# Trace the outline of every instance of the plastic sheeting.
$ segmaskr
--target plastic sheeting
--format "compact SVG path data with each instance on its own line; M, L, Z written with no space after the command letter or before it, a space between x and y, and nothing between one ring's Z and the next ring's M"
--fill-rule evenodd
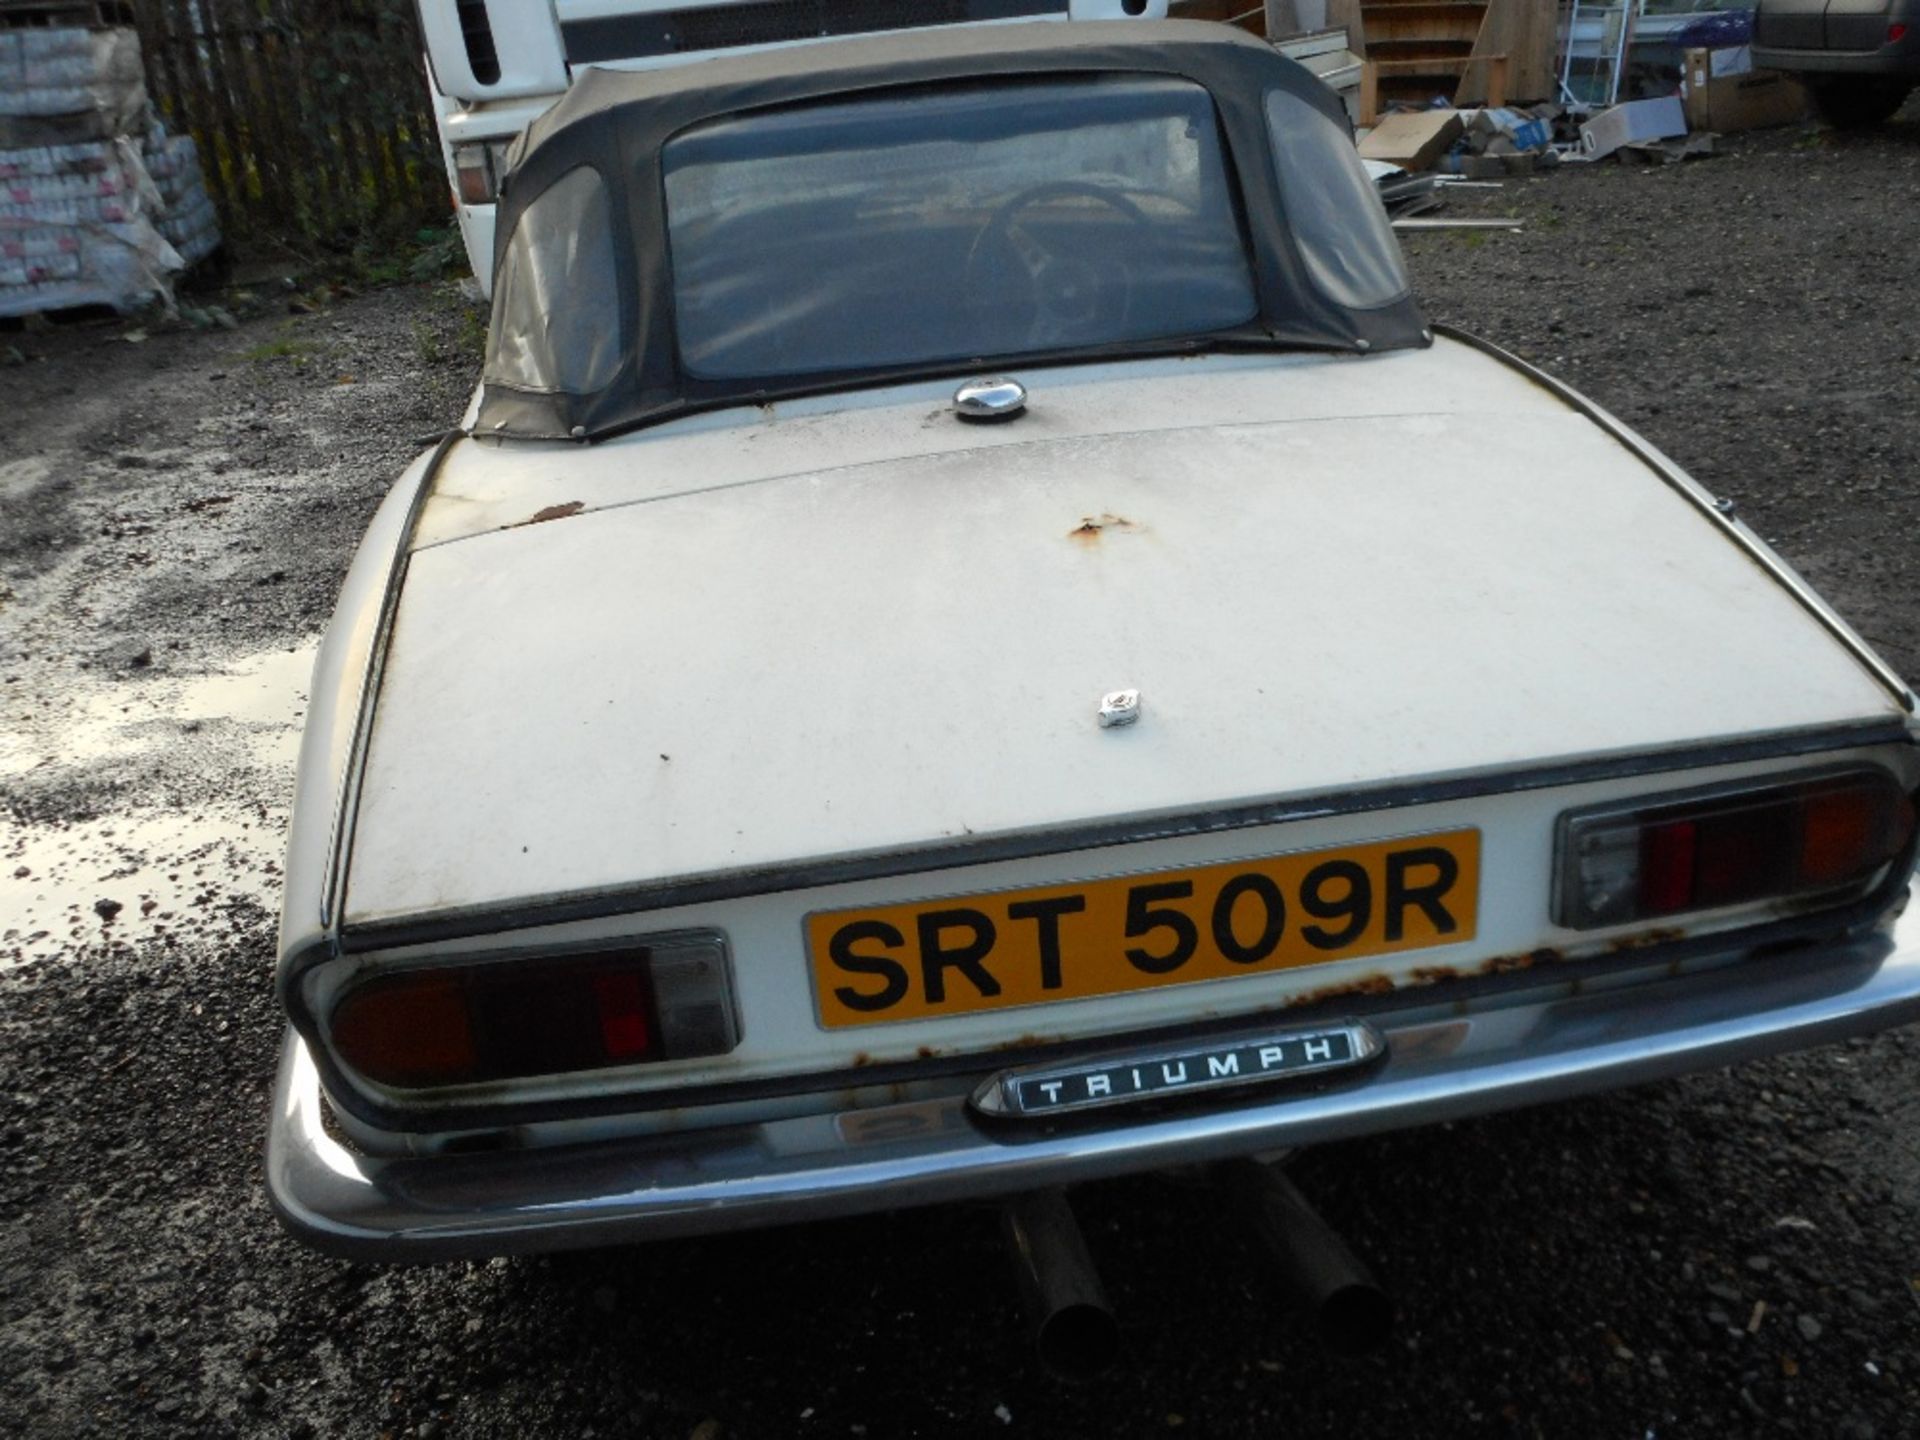
M134 31L69 29L0 30L0 317L98 303L126 310L149 299L170 300L170 277L219 246L219 231L191 138L170 136L149 111Z

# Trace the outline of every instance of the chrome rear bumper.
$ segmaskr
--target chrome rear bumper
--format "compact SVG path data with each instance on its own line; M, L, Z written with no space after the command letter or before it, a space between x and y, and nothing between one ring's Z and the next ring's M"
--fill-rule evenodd
M1755 43L1751 47L1751 61L1755 68L1777 69L1800 74L1848 74L1862 76L1920 76L1920 38L1909 36L1893 44L1869 51L1782 48Z
M297 1235L324 1251L359 1259L402 1261L573 1248L728 1230L990 1195L1419 1125L1548 1101L1796 1049L1920 1018L1920 907L1881 930L1847 942L1653 978L1620 976L1370 1018L1388 1040L1385 1062L1342 1089L1268 1096L1215 1109L1124 1119L1110 1128L1027 1131L982 1128L959 1098L786 1119L664 1137L475 1154L375 1160L352 1152L326 1133L317 1072L302 1042L289 1031L278 1076L267 1151L268 1188L279 1215Z

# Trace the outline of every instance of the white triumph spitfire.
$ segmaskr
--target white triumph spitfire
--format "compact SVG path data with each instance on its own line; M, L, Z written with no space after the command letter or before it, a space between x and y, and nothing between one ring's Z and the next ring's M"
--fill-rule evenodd
M270 1135L269 1186L285 1222L318 1247L368 1260L464 1256L615 1243L963 1198L1025 1195L1127 1170L1216 1161L1540 1101L1821 1042L1920 1014L1920 933L1902 919L1914 854L1915 696L1732 512L1591 402L1487 345L1425 323L1335 97L1302 68L1223 26L1129 22L917 31L583 80L520 141L502 205L489 357L465 425L407 471L372 523L320 655L299 775L278 966L289 1028Z

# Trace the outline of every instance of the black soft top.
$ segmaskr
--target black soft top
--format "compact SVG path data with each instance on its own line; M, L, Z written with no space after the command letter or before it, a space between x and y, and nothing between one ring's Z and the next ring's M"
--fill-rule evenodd
M476 430L482 435L596 439L696 410L808 392L978 370L998 364L1080 360L1107 355L1231 348L1313 348L1372 351L1425 345L1431 338L1410 294L1368 309L1342 308L1315 286L1286 220L1286 200L1274 168L1264 105L1276 89L1301 98L1352 134L1340 99L1310 72L1248 33L1222 24L1192 21L1113 21L951 27L817 43L634 72L586 68L560 102L532 123L515 146L497 215L494 325ZM713 380L687 374L678 362L661 155L669 139L702 122L761 109L906 87L994 79L1104 74L1183 78L1208 90L1216 106L1251 245L1259 314L1246 325L1204 336L1059 353L969 357L968 361L774 380ZM598 171L610 198L617 305L597 296L593 306L618 331L615 363L595 370L596 387L587 393L509 385L494 374L501 341L499 318L513 279L501 267L521 214L547 190L582 165ZM1387 224L1377 204L1352 216L1355 227Z

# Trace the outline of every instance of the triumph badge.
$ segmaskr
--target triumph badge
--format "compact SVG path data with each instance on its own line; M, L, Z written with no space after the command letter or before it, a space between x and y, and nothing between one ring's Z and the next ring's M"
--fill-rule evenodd
M1004 1119L1042 1119L1076 1112L1327 1079L1343 1072L1363 1070L1386 1055L1385 1038L1362 1020L1342 1020L1316 1026L1220 1037L1215 1040L1086 1056L1055 1064L1002 1071L981 1084L970 1097L973 1108L981 1114Z

